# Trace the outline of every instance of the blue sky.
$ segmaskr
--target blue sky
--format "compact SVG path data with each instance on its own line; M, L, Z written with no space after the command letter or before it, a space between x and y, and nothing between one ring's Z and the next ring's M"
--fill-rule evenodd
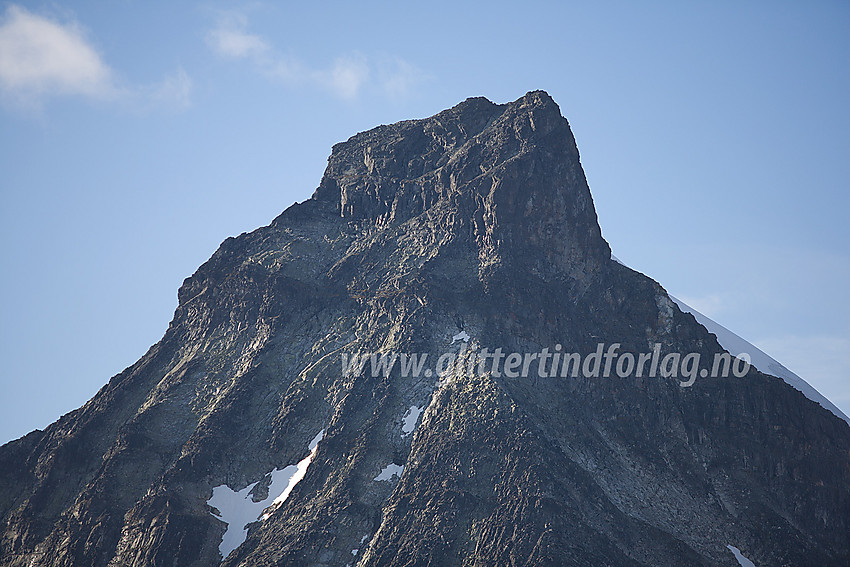
M850 6L845 2L757 2L419 3L410 7L399 3L123 2L25 2L0 4L0 170L2 253L0 332L0 443L42 427L81 404L162 336L176 306L176 288L228 237L266 224L292 202L307 199L319 181L332 145L374 125L433 114L473 95L504 103L535 89L546 89L559 104L575 133L604 234L621 260L658 280L666 289L767 351L850 414L850 377L844 357L850 352L850 307L844 291L850 278L850 35Z

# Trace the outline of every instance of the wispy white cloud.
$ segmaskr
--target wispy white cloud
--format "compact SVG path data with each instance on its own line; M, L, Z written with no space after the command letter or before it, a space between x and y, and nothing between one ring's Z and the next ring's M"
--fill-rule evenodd
M294 57L282 54L265 38L250 31L246 15L236 12L227 12L220 15L217 26L207 33L207 44L214 53L225 58L244 60L248 62L257 70L267 76L285 83L290 86L302 85L313 86L326 90L343 99L353 99L366 91L378 92L393 99L407 95L414 86L426 78L425 74L413 65L397 57L382 57L370 58L359 52L341 54L327 68L310 68Z
M177 109L185 109L191 106L191 95L193 88L193 82L189 76L181 67L174 74L167 76L159 83L150 88L148 98L156 104L167 105Z
M320 81L325 82L335 93L344 98L355 98L369 79L371 71L367 59L361 53L337 58L329 72L324 73L320 72L316 75Z
M417 86L426 79L426 75L419 69L409 63L398 57L393 57L382 60L378 65L378 74L380 83L383 90L391 97L398 98L406 96Z
M34 14L19 6L9 5L6 10L0 28L0 84L4 90L17 96L39 96L47 94L75 94L98 97L113 97L116 92L112 77L112 72L89 42L76 22L59 23Z
M128 102L144 106L163 104L183 109L190 105L192 81L184 69L178 69L175 74L167 76L160 82L151 85L125 86L120 85L115 72L104 60L76 20L61 21L30 12L25 8L11 3L0 20L0 91L10 100L25 107L39 108L45 98L73 95L96 99Z
M270 46L259 36L247 32L247 17L238 13L230 12L222 15L219 26L207 33L207 43L217 54L231 58L257 58L264 57L270 50Z

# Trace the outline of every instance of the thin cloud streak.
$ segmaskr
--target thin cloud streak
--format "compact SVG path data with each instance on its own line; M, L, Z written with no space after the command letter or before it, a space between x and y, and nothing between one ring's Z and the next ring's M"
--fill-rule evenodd
M355 98L363 86L369 80L370 72L370 67L365 57L359 54L351 56L341 57L337 59L329 73L317 73L318 80L326 83L335 93L344 98Z
M343 99L355 99L364 91L371 89L391 98L400 98L407 95L419 83L426 79L426 75L413 65L397 57L370 58L356 51L336 58L330 67L323 69L311 69L295 58L278 53L265 38L249 31L247 18L242 14L228 11L220 17L218 26L207 33L206 41L212 51L223 58L248 61L260 72L289 86L306 85L321 88Z
M175 73L164 78L162 82L150 89L150 94L146 97L157 104L164 105L168 105L178 109L185 109L191 107L191 96L193 88L193 81L185 71L180 67Z
M409 93L421 82L426 78L422 71L400 58L396 57L388 57L378 63L378 75L381 88L392 98L400 98L405 96Z
M244 15L235 13L228 13L222 20L218 28L210 31L207 35L207 43L216 53L225 57L237 59L244 58L261 58L270 51L270 47L259 35L247 33L247 19Z

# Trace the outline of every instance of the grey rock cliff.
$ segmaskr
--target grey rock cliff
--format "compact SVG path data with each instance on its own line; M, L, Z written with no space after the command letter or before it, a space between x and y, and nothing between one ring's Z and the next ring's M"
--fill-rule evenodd
M621 343L621 351L646 352L659 342L666 352L699 352L705 360L722 351L713 335L674 305L658 283L611 260L609 246L603 241L570 127L549 95L538 90L504 106L476 97L429 118L374 128L334 147L324 177L312 198L287 209L268 226L227 241L179 290L179 305L165 335L140 361L113 378L91 401L47 428L0 447L0 566L217 565L225 525L207 503L221 484L237 491L257 482L257 501L268 493L269 473L306 458L310 439L325 430L305 477L267 518L250 525L246 540L224 560L224 565L453 566L493 565L736 566L729 544L760 565L850 565L850 427L775 377L752 370L744 378L704 378L688 388L664 378L505 378L482 372L451 378L356 375L342 371L341 354L391 352L442 353L460 351L455 336L464 331L476 346L532 353L560 344L566 352L592 353L598 342ZM402 419L412 407L424 409L414 432L404 433ZM404 468L388 480L374 480L390 463Z

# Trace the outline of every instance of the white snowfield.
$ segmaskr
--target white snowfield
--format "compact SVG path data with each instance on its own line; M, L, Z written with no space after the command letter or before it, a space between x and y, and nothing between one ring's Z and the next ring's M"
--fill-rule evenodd
M251 484L238 492L231 489L225 484L213 488L213 496L206 503L218 510L220 514L213 514L228 525L219 548L223 559L246 540L248 531L247 525L254 522L267 519L274 509L286 500L294 487L304 476L316 453L317 447L324 435L324 430L321 430L309 444L310 454L295 465L289 465L280 470L276 468L269 473L271 480L268 491L268 496L263 500L256 503L250 493L259 481Z
M405 437L414 431L420 416L424 409L424 407L410 406L402 420L402 436Z
M456 342L461 341L465 343L468 343L471 337L466 331L462 331L452 337L452 343L450 344L455 344Z
M736 559L741 567L755 567L754 563L744 556L741 552L737 547L730 545L725 546L733 553Z
M669 298L676 303L682 311L690 314L711 333L715 334L719 344L733 356L737 356L745 352L750 356L751 364L763 373L778 377L802 393L809 399L819 404L850 425L850 418L807 382L774 359L744 339L675 297L668 294ZM612 254L611 259L622 265L629 267Z
M399 477L403 474L404 466L391 463L384 467L378 476L377 476L372 480L379 481L387 481L391 480L394 475Z

